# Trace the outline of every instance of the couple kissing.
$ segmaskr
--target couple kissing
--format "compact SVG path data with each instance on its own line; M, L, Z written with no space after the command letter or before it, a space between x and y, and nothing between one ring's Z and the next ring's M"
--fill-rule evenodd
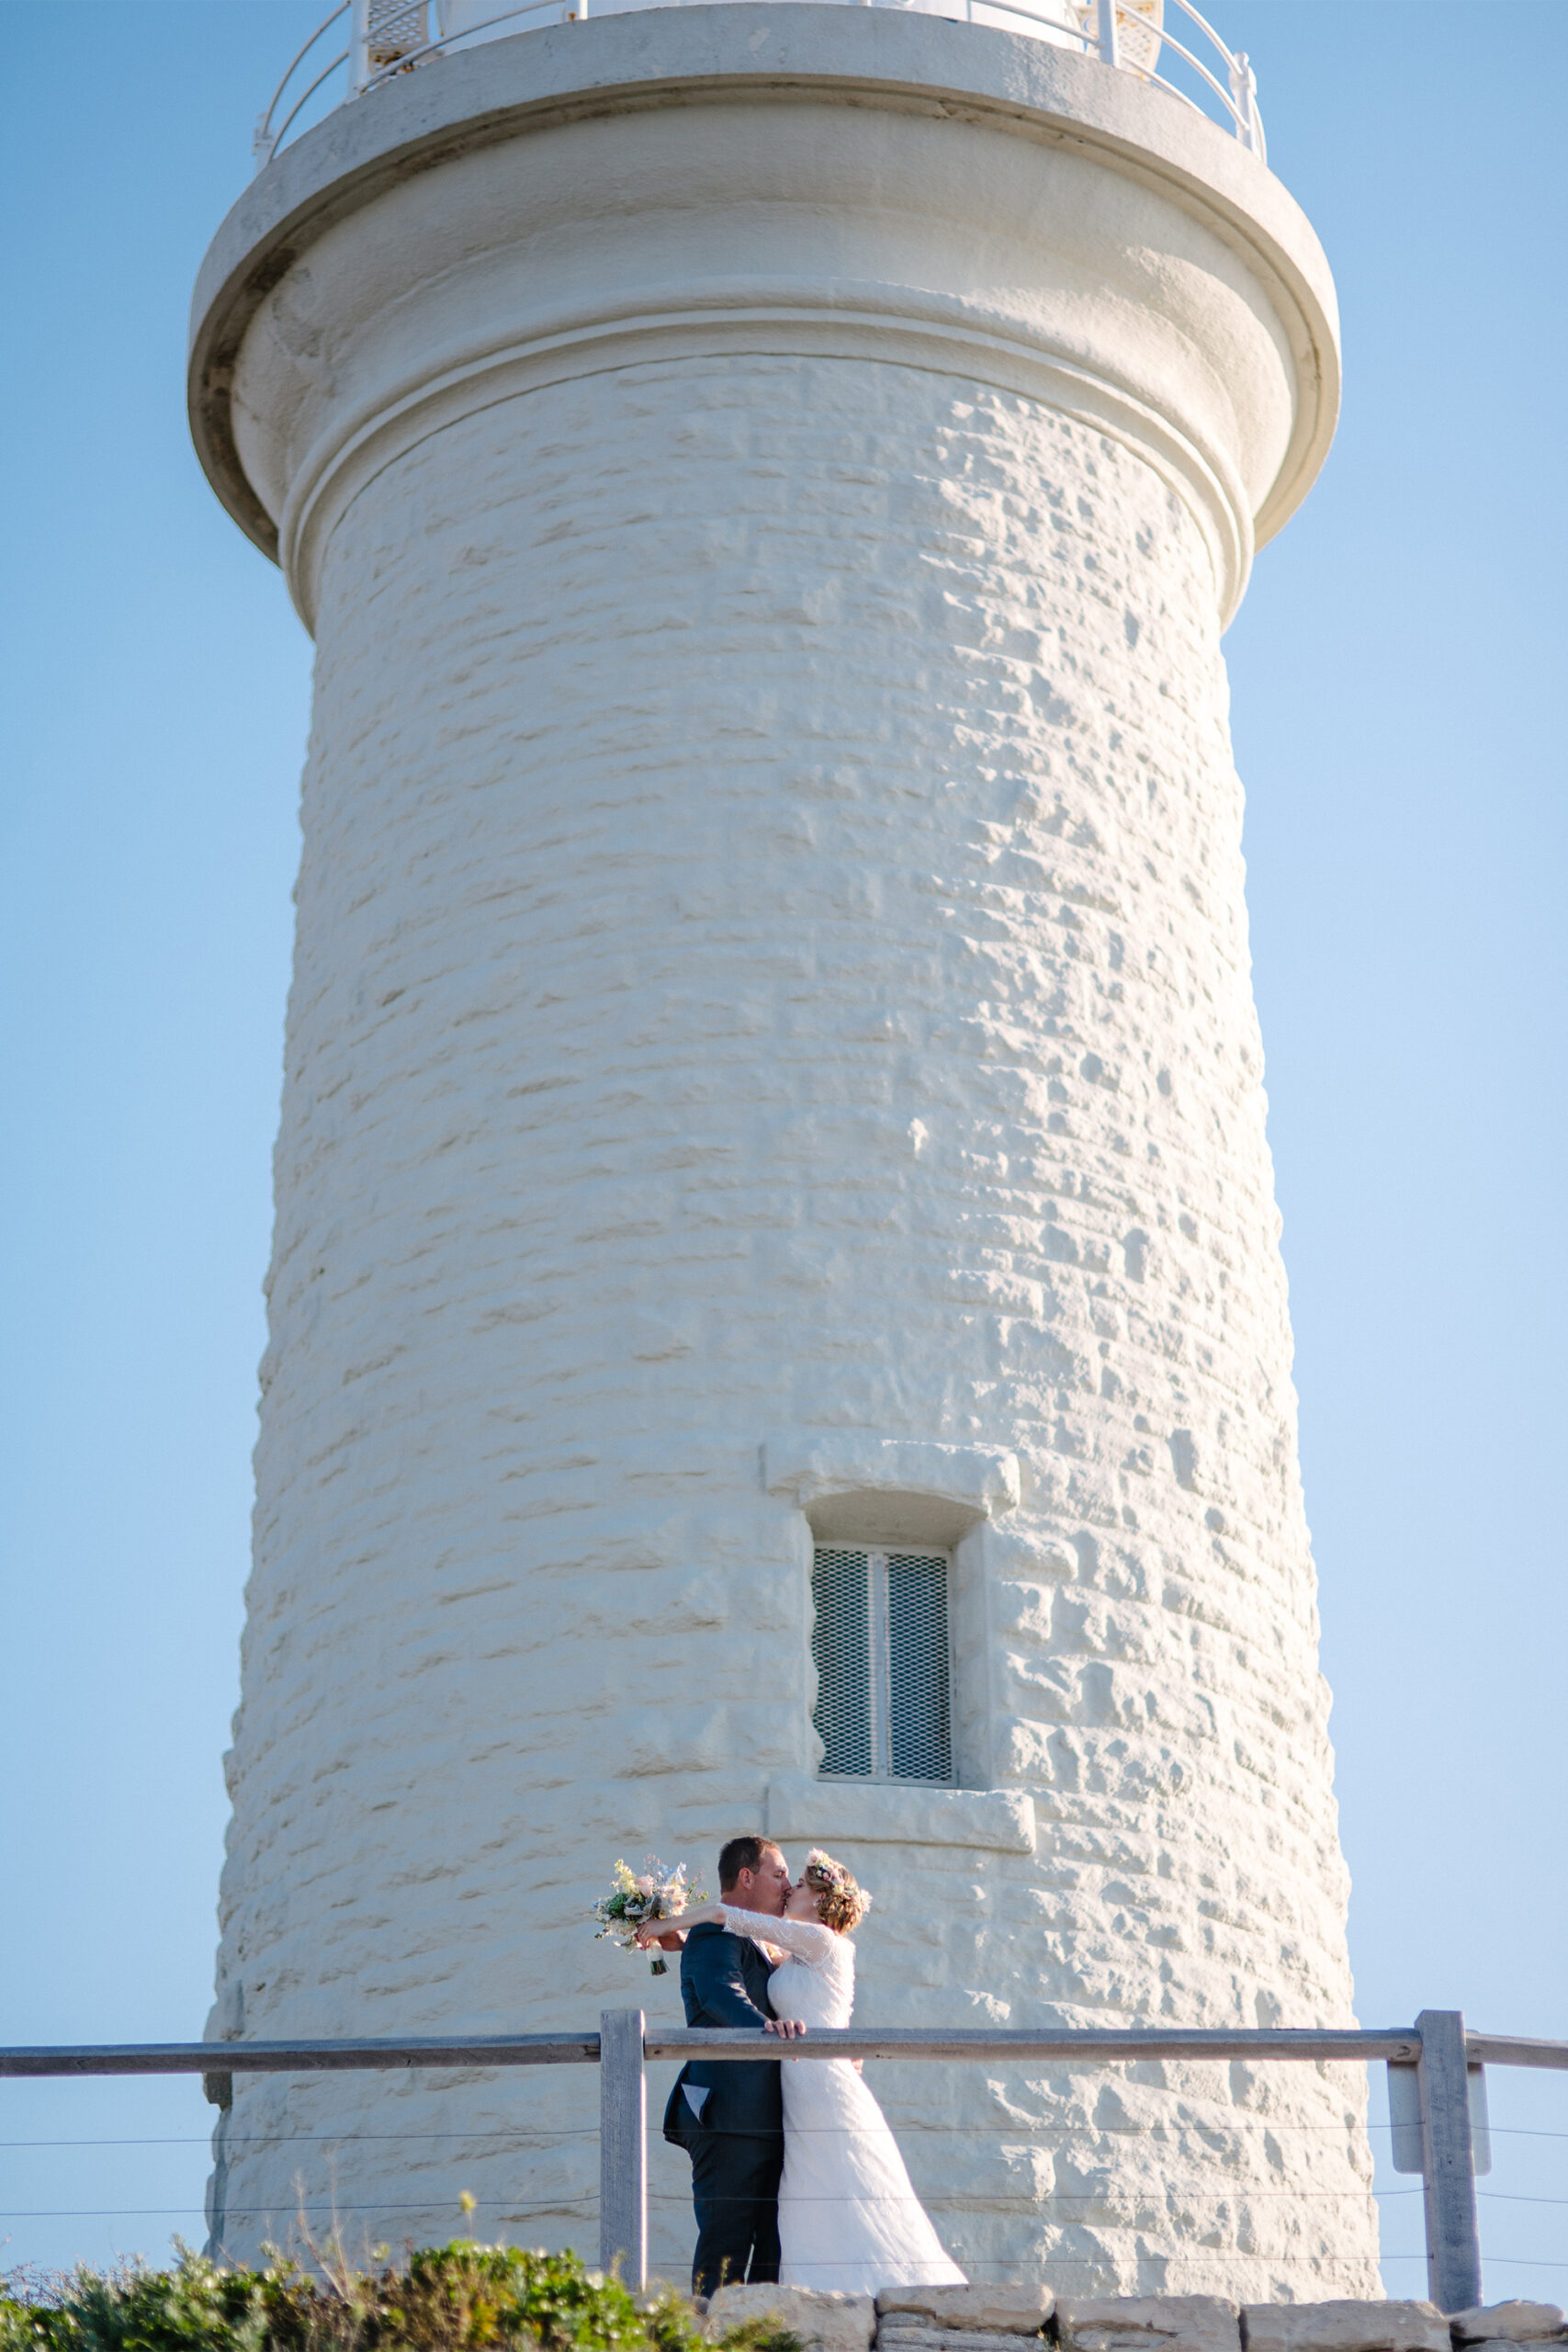
M740 2062L690 2060L676 2082L665 2115L663 2134L691 2155L697 2233L692 2292L706 2298L721 2284L771 2282L873 2294L899 2286L965 2283L964 2275L948 2257L914 2192L893 2135L855 2061L815 2059L784 2067L776 2058ZM744 1835L726 1843L718 1859L719 1902L682 1913L678 1929L649 1922L637 1940L682 1950L681 1985L688 2026L754 2029L786 2042L818 2028L846 2028L852 2017L855 1954L851 1939L871 1901L844 1866L814 1849L796 1884L778 1846Z

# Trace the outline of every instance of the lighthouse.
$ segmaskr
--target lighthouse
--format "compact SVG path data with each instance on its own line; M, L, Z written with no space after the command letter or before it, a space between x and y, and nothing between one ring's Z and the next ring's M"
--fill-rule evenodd
M871 2025L1310 2026L1350 2021L1346 1915L1247 920L1222 639L1256 551L1307 494L1333 434L1339 379L1333 283L1312 227L1262 160L1246 78L1235 137L1161 85L1142 10L1124 37L871 6L729 1L483 28L481 11L361 42L358 93L269 158L208 254L194 302L191 415L214 490L280 569L316 647L243 1659L212 2040L576 2029L637 1999L674 2021L677 1986L592 1939L587 1908L618 1855L694 1866L741 1830L840 1854L877 1897L860 1939L859 2018ZM972 2278L1267 2300L1378 2291L1362 2079L1353 2069L1190 2064L1091 2070L878 2069L876 2087L942 2234ZM235 2077L214 2139L212 2242L243 2255L307 2214L370 2243L453 2235L468 2191L482 2235L592 2247L597 2159L587 2069ZM683 2160L655 2150L653 2264L679 2277L692 2235Z

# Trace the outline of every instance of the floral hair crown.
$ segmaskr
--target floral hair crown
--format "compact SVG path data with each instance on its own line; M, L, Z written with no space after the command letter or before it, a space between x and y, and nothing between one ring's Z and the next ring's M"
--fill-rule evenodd
M861 1917L871 1907L873 1898L870 1893L860 1886L850 1871L821 1849L813 1848L808 1851L804 1874L807 1882L821 1889L845 1893L855 1896Z

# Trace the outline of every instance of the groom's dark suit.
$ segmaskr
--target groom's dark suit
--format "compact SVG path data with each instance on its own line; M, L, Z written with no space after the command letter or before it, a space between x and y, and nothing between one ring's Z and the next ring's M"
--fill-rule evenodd
M710 2295L720 2283L775 2282L779 2274L778 2192L784 2153L780 2062L693 2061L682 2070L666 2109L663 2134L691 2154L698 2236L693 2273L693 2294ZM691 1930L682 1951L681 1983L687 2024L695 2027L762 2029L773 2013L768 2000L769 1963L755 1945L710 1922Z

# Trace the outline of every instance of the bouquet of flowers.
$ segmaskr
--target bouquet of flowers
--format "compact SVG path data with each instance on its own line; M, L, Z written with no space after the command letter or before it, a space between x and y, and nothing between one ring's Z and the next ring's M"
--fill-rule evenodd
M675 1920L691 1903L705 1902L705 1889L689 1884L683 1862L670 1871L656 1857L649 1855L641 1873L635 1873L624 1860L615 1862L613 1889L595 1902L592 1912L599 1924L595 1939L612 1938L627 1951L636 1949L636 1930L649 1921ZM656 1976L669 1973L665 1957L656 1951L649 1972Z

